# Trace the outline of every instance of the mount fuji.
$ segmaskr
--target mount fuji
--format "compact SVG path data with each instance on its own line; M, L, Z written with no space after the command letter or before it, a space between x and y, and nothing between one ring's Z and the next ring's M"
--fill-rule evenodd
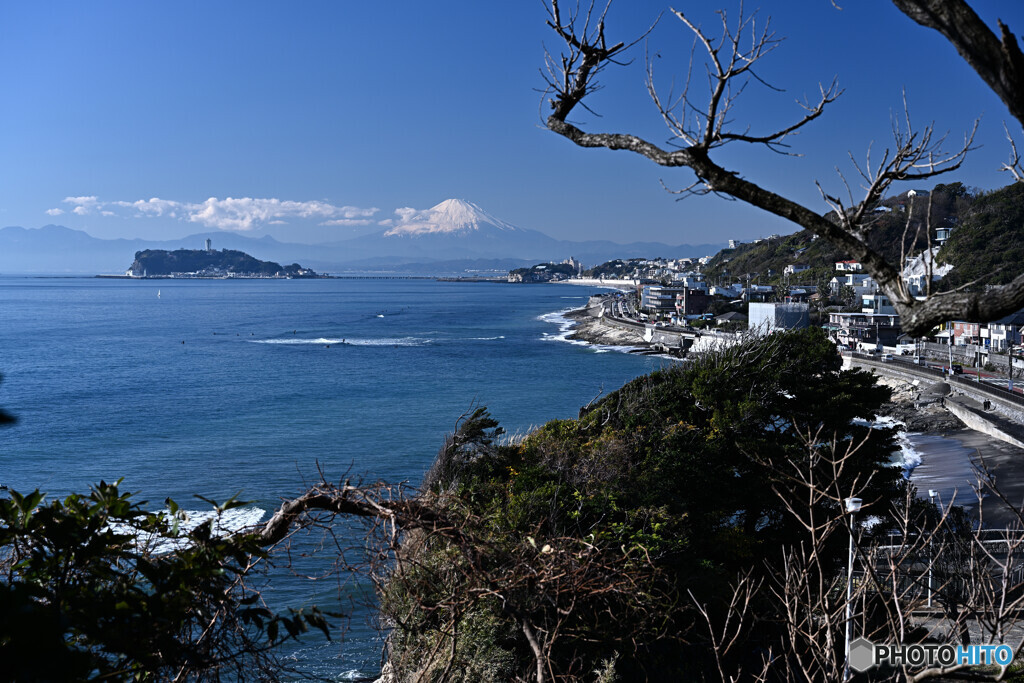
M573 241L557 240L537 231L518 227L495 217L474 203L459 199L448 199L425 211L402 211L398 224L376 233L333 243L328 246L346 251L349 262L422 262L430 260L491 259L513 259L536 262L573 256L587 263L597 263L616 258L658 255L668 257L701 256L717 252L724 244L671 246L659 243L642 243L620 244L608 241Z
M471 269L503 270L549 261L560 261L571 256L587 264L596 264L616 258L651 257L679 258L716 254L725 244L707 244L670 246L662 243L636 242L624 245L608 241L564 241L502 221L472 202L450 198L426 210L400 209L396 221L378 232L344 240L312 245L281 242L269 236L255 238L232 232L204 233L170 241L96 239L82 231L52 225L37 229L10 227L0 229L0 273L122 273L132 262L135 251L146 249L199 249L209 237L216 248L238 249L259 259L288 263L296 262L322 272L395 269L410 273L449 274Z
M431 234L466 234L475 232L527 232L494 217L474 203L458 199L448 199L425 211L408 214L401 224L384 232L384 236L419 236Z

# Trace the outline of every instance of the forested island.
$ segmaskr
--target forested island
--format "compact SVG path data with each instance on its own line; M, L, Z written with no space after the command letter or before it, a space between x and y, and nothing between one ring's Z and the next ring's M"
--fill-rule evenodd
M296 263L284 266L272 261L261 261L241 251L224 249L218 251L213 249L197 250L178 249L173 251L163 250L144 250L135 253L135 259L126 273L128 277L149 278L318 278L325 277Z

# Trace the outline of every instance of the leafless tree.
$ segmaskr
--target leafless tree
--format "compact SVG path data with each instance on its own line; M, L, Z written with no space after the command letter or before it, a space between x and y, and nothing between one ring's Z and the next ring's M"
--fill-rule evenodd
M930 126L916 129L908 115L893 124L893 147L854 166L866 191L856 201L847 183L846 198L820 191L837 220L833 221L799 203L753 183L712 160L713 152L727 144L746 143L788 155L787 139L818 118L842 94L835 81L821 88L816 100L803 103L804 113L790 125L765 133L752 133L749 126L734 127L731 114L749 79L761 80L755 69L780 43L768 22L758 24L740 8L735 20L720 10L721 34L715 38L680 11L671 11L694 35L700 58L692 57L682 93L663 96L654 85L653 66L648 66L648 89L673 138L666 148L634 134L586 132L569 121L570 114L600 87L598 76L607 65L619 63L629 45L607 40L605 21L607 10L598 12L593 5L564 12L558 0L551 0L548 23L565 44L562 53L545 58L551 110L546 127L580 146L632 151L664 167L688 167L697 178L680 194L715 194L749 203L826 238L860 261L898 308L905 331L922 336L935 325L954 318L991 321L1024 306L1024 273L1007 285L988 288L984 294L961 290L931 294L921 301L912 296L901 275L902 264L892 263L869 245L870 213L896 182L925 180L959 168L972 146L976 125L952 151L945 151L946 140ZM942 32L1022 123L1024 119L1024 60L1014 35L1000 23L1001 37L996 37L963 0L894 0L894 5L917 22ZM699 93L693 75L702 65L707 71L707 89Z
M345 570L356 570L375 581L390 625L397 632L391 642L390 666L399 680L448 680L453 666L472 664L460 649L460 629L468 617L490 609L515 623L534 658L532 671L519 680L544 682L583 680L571 651L573 642L587 642L595 636L582 627L599 621L601 613L615 620L615 629L623 643L679 636L665 632L673 602L659 582L659 572L641 549L608 548L581 538L526 536L512 544L492 537L486 519L458 510L428 491L412 498L405 490L382 485L358 486L321 482L299 497L286 501L258 531L264 544L278 544L299 527L329 527L337 517L353 516L374 521L366 538L364 565L347 564ZM407 655L403 652L402 642L416 641L415 653Z
M1010 529L987 531L952 505L940 511L915 499L913 488L895 510L882 511L865 504L865 516L883 514L895 524L887 533L875 534L860 524L853 526L838 504L842 497L858 496L867 482L856 482L846 491L835 486L841 471L859 447L855 444L823 443L819 435L806 433L806 458L775 469L773 486L789 513L806 530L805 543L781 549L778 559L769 559L765 579L756 582L749 574L737 576L728 610L716 616L700 610L716 650L717 669L708 676L727 683L740 680L843 680L845 661L844 635L848 604L851 608L853 637L864 637L875 643L907 643L1009 644L1017 657L1024 638L1024 526L1019 507L1011 506L994 485L994 479L982 462L976 489L978 508L984 495L1002 502L1011 519ZM959 663L952 666L903 667L872 672L873 680L916 681L938 678L973 667ZM850 603L846 598L846 567L836 569L825 548L852 535L858 540ZM1008 667L972 668L972 680L1001 680ZM778 628L757 632L756 620L776 622ZM757 648L761 658L738 656L737 650ZM822 464L837 476L822 476ZM759 603L760 613L750 608L751 603Z

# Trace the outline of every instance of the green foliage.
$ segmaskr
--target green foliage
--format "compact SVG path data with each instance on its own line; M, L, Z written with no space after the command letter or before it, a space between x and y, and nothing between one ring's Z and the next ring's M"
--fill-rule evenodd
M174 251L160 250L145 250L137 252L131 268L136 273L145 273L150 276L209 271L217 271L228 273L269 276L315 277L315 273L308 271L301 275L302 267L295 263L284 267L275 262L261 261L241 251L229 250L212 251L179 249Z
M783 473L806 461L816 435L840 443L862 443L837 476L824 456L815 475L836 495L815 514L841 516L837 501L870 476L871 484L860 492L872 513L883 516L904 488L900 469L888 466L894 444L892 431L854 424L855 418L869 418L890 393L865 372L841 372L841 360L822 331L811 329L758 339L638 378L582 411L577 419L550 421L516 445L494 446L486 431L497 426L485 411L473 413L483 429L466 430L452 442L476 441L471 457L451 459L445 484L433 479L432 499L481 542L469 552L430 536L409 541L402 569L386 584L383 611L400 626L393 638L407 664L452 645L447 635L460 623L456 650L477 648L489 658L525 677L533 659L516 622L542 623L561 638L549 650L557 670L602 671L625 680L678 676L699 671L707 650L687 590L715 609L727 596L727 582L741 571L761 572L783 547L806 542L806 531L785 509L803 494ZM585 571L570 563L550 569L560 550L583 543L609 563ZM455 614L453 596L467 596L478 590L502 596L504 611L495 602L482 612ZM572 593L554 590L555 579L580 570L583 577ZM621 595L601 587L628 573L633 589ZM821 549L835 566L841 566L846 545ZM620 621L610 625L606 614L615 613ZM686 641L668 645L664 637Z
M938 254L938 262L953 264L953 270L941 280L942 289L951 289L976 282L980 285L996 285L1011 282L1021 271L1020 265L1024 260L1024 183L1019 182L978 198L958 222L950 237Z
M524 281L545 281L558 278L565 279L576 275L576 268L570 264L560 263L548 263L538 264L528 268L520 268L509 271L511 275L521 275Z
M616 259L603 263L585 271L584 276L598 278L602 277L615 279L629 277L635 270L643 265L647 260L643 258L635 258L631 259Z
M184 514L173 501L168 501L169 516L146 512L115 484L100 483L86 496L75 494L47 504L39 491L24 495L12 490L8 499L0 500L0 566L5 576L0 588L0 659L6 678L63 680L198 677L213 679L274 671L270 648L313 627L329 634L325 615L316 610L278 615L262 604L259 594L246 588L245 580L253 565L267 556L254 534L215 535L211 519L185 533L178 529ZM232 499L214 509L218 514L242 503Z
M871 223L866 235L869 246L891 263L898 263L903 254L917 254L928 246L938 227L962 226L953 231L954 238L976 209L981 193L958 183L936 185L929 194L921 193L912 200L905 194L883 200L871 216ZM733 277L743 277L747 274L760 274L760 284L777 284L783 281L783 271L786 265L797 263L811 265L810 270L797 274L792 282L819 283L832 277L835 262L850 259L849 255L826 239L815 239L810 231L804 230L788 236L742 245L733 250L724 250L710 261L704 271L711 280L726 271ZM957 259L970 258L969 253L992 252L987 256L1002 263L1020 263L1008 256L1004 259L994 245L977 242L958 252ZM957 265L960 261L944 255L940 260ZM1012 185L994 194L1012 191ZM1018 198L1009 201L1021 206Z

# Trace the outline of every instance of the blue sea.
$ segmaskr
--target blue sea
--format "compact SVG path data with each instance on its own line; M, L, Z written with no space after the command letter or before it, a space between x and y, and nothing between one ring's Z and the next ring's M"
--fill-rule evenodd
M38 488L53 497L123 478L123 487L160 508L166 496L195 511L208 507L193 496L222 500L235 494L252 503L242 512L247 522L266 517L285 499L318 480L318 466L328 478L417 483L459 416L474 406L485 405L509 432L523 432L554 418L575 417L582 404L670 361L565 341L564 311L583 306L595 289L563 285L517 285L405 279L249 280L148 280L0 277L0 407L19 418L15 426L0 430L0 483L24 492ZM310 638L285 650L290 662L316 675L344 679L379 672L381 643L365 611L355 610L340 644ZM284 570L274 573L271 586L278 603L293 606L339 599L337 582L312 582ZM309 562L331 566L330 551Z

